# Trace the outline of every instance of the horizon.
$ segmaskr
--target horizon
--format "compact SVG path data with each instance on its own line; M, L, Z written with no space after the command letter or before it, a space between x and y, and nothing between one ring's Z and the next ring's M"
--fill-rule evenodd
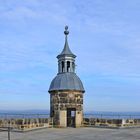
M69 25L69 32L68 41L70 49L76 56L76 73L83 83L86 92L84 94L84 111L97 110L121 112L140 112L140 60L140 29L139 25L140 21L139 17L140 13L140 1L138 0L133 1L129 0L108 1L100 0L75 1L73 0L69 1L45 0L30 0L32 1L24 0L23 1L13 0L9 1L3 0L0 3L0 31L1 29L0 38L0 110L4 109L5 110L37 110L49 110L50 106L50 97L48 91L51 82L57 74L57 60L56 56L63 50L65 37L63 32L65 25Z
M20 114L30 114L28 115L33 114L50 114L50 110L36 109L33 109L29 110L0 110L0 115L5 114L10 114L8 115L17 114L19 113ZM112 111L100 111L94 110L92 111L84 111L84 115L89 114L109 114L109 115L113 114L117 115L121 115L126 114L124 115L128 114L126 115L132 115L139 114L140 116L140 111L118 111L120 112Z

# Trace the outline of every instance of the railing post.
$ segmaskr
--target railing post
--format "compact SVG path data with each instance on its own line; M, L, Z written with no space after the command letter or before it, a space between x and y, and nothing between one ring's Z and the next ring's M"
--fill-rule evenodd
M10 140L10 127L8 127L8 140Z

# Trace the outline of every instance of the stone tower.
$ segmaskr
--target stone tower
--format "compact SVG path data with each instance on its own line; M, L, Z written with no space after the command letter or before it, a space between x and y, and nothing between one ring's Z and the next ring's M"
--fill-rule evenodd
M56 77L52 80L49 90L50 96L50 117L54 118L53 119L53 124L57 127L79 127L82 125L83 117L83 94L85 91L82 83L79 77L76 75L75 70L75 61L76 55L73 54L70 49L68 44L68 40L67 37L69 33L68 28L66 25L64 33L65 35L65 42L63 51L57 56L58 62L58 73Z

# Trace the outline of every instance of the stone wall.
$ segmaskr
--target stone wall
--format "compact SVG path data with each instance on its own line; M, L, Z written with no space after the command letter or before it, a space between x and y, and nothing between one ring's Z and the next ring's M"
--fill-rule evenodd
M122 128L127 127L140 127L140 119L105 119L101 118L103 119L99 118L84 118L83 121L83 126L93 126L108 127L118 127Z
M22 119L0 119L0 127L11 127L15 130L26 131L35 129L44 128L54 127L53 122L53 120L49 118L24 118L26 119L20 118ZM140 119L112 119L90 118L84 118L82 124L83 127L104 127L119 128L136 127L140 127ZM65 121L66 120L62 120L62 125ZM79 121L78 119L77 121Z
M67 127L67 109L72 109L76 111L75 118L75 127L77 127L81 126L81 124L83 117L83 93L78 91L55 91L50 93L50 117L53 118L53 125L57 127Z
M0 127L12 127L12 129L17 130L24 130L22 131L26 130L35 129L45 127L52 127L52 120L48 118L28 118L24 119L0 119Z
M77 111L79 111L83 110L83 93L75 91L63 91L59 92L55 92L50 94L51 97L50 98L51 102L50 100L51 106L51 116L54 116L55 111L60 110L66 110L68 108L76 108Z

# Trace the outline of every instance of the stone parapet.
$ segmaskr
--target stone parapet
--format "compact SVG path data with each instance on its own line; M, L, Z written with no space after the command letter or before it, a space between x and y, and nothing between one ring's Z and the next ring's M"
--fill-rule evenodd
M37 129L45 127L52 127L52 119L48 118L27 118L25 119L0 119L0 127L12 127L13 130L19 130L23 131L28 130Z
M116 128L114 127L118 128L119 126L119 128L132 127L140 127L140 119L111 119L95 118L84 118L83 121L83 126L87 126L85 127L91 126L106 127L112 127Z

